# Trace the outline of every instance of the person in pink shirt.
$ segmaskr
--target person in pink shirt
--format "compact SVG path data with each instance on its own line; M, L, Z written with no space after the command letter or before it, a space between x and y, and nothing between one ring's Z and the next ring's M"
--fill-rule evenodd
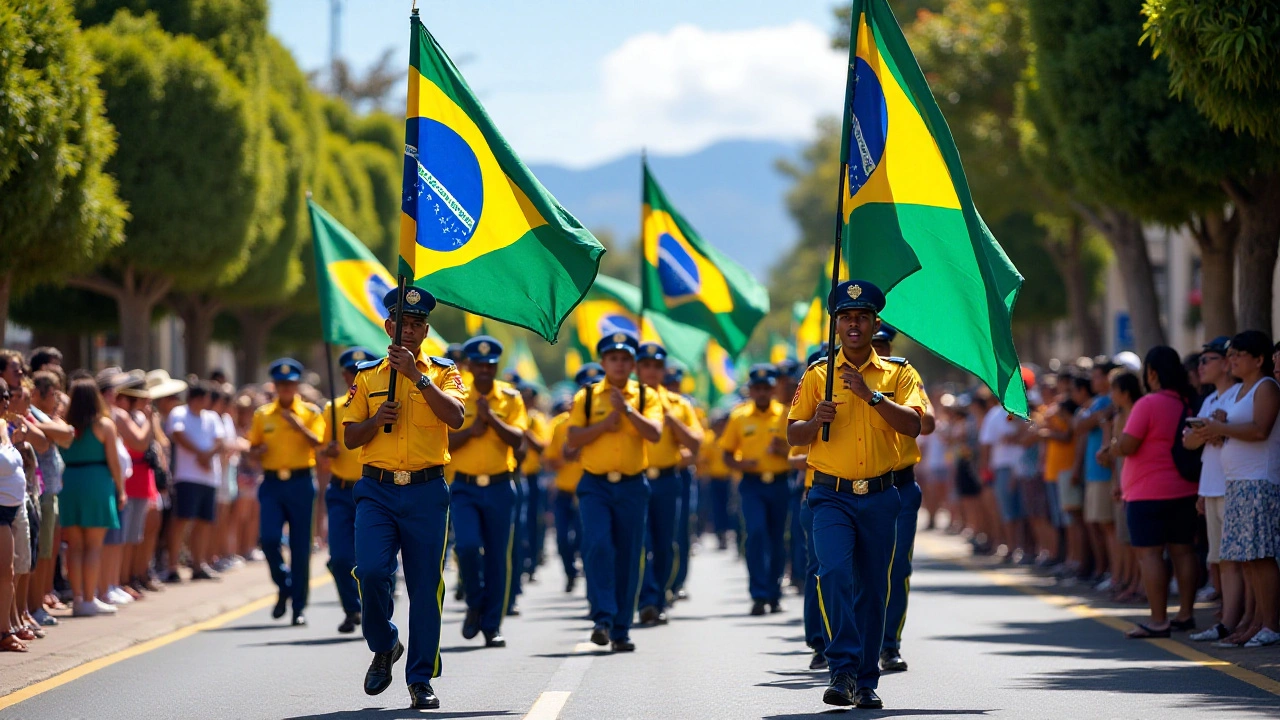
M1131 639L1169 637L1172 630L1192 630L1195 626L1193 612L1198 568L1193 546L1197 517L1198 484L1183 478L1174 462L1173 450L1182 416L1194 405L1196 397L1177 351L1167 346L1157 346L1147 353L1143 371L1147 393L1134 404L1121 435L1113 441L1113 454L1125 458L1122 467L1121 487L1133 547L1138 554L1139 564L1151 612L1150 621L1140 624L1126 635ZM1171 621L1167 616L1169 574L1163 559L1167 547L1179 586L1180 610Z

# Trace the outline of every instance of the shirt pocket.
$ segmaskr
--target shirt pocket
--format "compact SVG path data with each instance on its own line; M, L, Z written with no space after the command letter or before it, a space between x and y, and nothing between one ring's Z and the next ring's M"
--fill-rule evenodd
M414 426L425 428L439 426L442 422L432 411L421 393L415 391L410 394L410 401L408 405L408 409L410 413L410 421Z

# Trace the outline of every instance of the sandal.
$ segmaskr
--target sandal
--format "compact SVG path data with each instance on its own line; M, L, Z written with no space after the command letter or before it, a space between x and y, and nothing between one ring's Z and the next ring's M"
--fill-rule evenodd
M1171 638L1171 629L1168 627L1159 630L1154 629L1143 623L1138 623L1134 629L1129 631L1125 635L1127 639L1146 639Z
M1194 617L1183 620L1174 619L1170 621L1170 629L1174 631L1188 631L1196 629L1196 623Z
M28 647L12 634L7 632L0 634L0 652L28 652Z
M31 642L37 638L30 628L22 627L18 631L11 633L15 637L24 642Z

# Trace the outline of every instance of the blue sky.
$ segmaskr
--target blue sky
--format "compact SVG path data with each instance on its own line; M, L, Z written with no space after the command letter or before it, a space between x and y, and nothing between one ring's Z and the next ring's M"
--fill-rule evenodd
M829 47L832 0L649 0L645 2L588 0L419 0L423 21L453 57L510 143L527 162L554 162L571 166L593 165L644 147L659 153L690 153L718 140L747 138L791 140L809 138L816 117L837 113L843 94L843 58ZM389 47L407 64L409 0L342 0L341 55L358 68L366 68ZM271 0L271 27L307 71L326 66L329 50L329 0Z

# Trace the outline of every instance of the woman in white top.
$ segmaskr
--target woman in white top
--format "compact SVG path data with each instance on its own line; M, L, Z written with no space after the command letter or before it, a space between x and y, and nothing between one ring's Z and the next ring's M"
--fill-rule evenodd
M1275 562L1280 550L1280 422L1280 386L1272 376L1272 345L1268 335L1259 331L1247 331L1232 338L1228 358L1232 374L1242 381L1238 391L1224 403L1227 420L1207 422L1204 432L1209 439L1226 439L1220 456L1226 480L1226 495L1220 555L1221 560L1243 563L1245 579L1254 602L1254 612L1248 625L1239 629L1219 644L1259 647L1280 643L1280 607L1280 569Z

